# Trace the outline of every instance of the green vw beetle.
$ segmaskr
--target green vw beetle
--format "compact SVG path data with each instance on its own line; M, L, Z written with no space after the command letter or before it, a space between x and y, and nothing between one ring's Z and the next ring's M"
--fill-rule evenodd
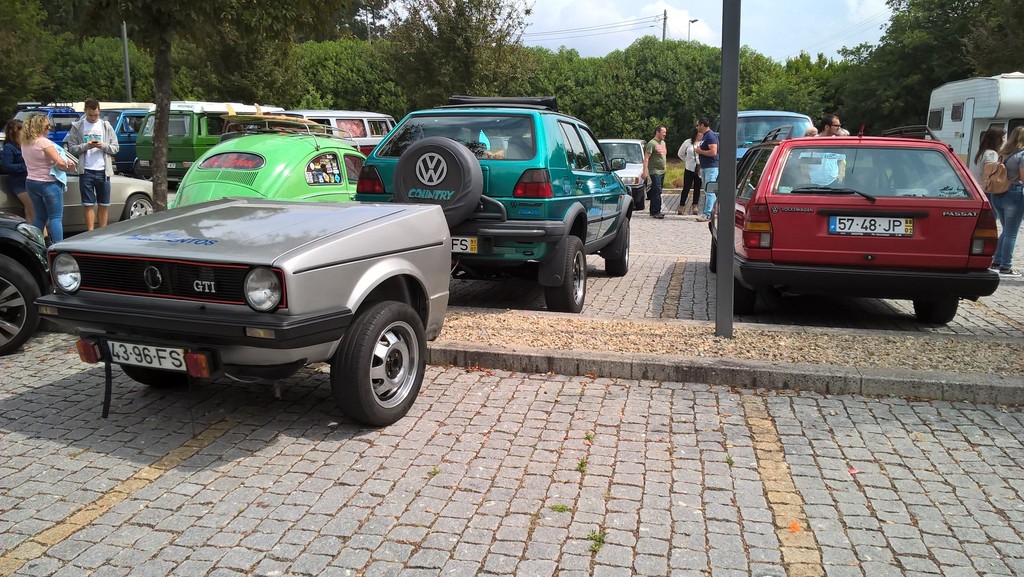
M359 175L366 157L352 146L350 140L326 134L280 130L269 131L245 134L224 140L199 158L185 175L169 208L191 205L224 198L247 197L282 200L348 202L353 200Z

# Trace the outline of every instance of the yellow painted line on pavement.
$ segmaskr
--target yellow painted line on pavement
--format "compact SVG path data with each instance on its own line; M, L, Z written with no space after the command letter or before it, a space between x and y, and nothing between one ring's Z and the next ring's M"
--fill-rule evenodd
M756 395L743 395L742 400L747 424L751 432L758 464L758 471L764 485L770 510L773 516L776 533L780 541L783 563L788 577L824 577L825 573L819 548L805 513L802 498L794 483L790 469L786 460L779 434L769 414L764 398Z
M0 556L0 577L10 577L25 564L44 555L48 549L65 540L88 525L115 506L211 444L236 425L236 421L226 419L215 423L152 464L143 468L93 501L67 516L64 520L28 539L9 551Z

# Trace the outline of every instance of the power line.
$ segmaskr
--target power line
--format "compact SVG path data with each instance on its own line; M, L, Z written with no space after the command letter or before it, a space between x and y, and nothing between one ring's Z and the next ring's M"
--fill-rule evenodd
M824 48L839 43L842 39L854 36L863 32L882 21L890 15L890 10L886 8L849 27L845 28L841 31L802 48L801 52L806 52L812 55L814 50L820 47ZM799 56L799 52L786 57L789 58Z
M657 28L657 23L649 24L626 29L601 32L595 32L588 34L573 34L562 36L556 36L541 38L534 38L528 40L531 42L538 43L577 38L581 38L593 36L606 36L612 34L618 34L653 28Z
M562 36L567 34L574 35L578 32L586 32L608 30L613 30L617 28L624 28L636 26L638 24L647 24L643 27L652 27L662 20L662 16L657 16L628 20L616 23L577 28L536 32L527 32L522 35L526 37L553 36L553 35Z

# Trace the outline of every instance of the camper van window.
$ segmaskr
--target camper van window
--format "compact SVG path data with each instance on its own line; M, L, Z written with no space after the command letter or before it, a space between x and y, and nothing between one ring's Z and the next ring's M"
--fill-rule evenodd
M962 102L958 103L953 103L951 110L951 121L963 121L964 103Z
M370 132L372 136L384 136L389 132L390 128L389 124L387 120L368 120Z
M212 116L206 116L206 134L212 136L223 134L225 122L223 118Z
M943 118L944 109L942 108L929 111L927 126L934 131L935 130L941 130Z

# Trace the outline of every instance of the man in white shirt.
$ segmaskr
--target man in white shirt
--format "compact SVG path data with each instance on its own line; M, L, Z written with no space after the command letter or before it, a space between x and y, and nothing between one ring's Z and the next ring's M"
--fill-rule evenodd
M107 225L110 200L110 178L113 174L113 158L119 150L119 144L113 128L109 122L100 118L100 104L95 98L85 99L85 116L73 124L65 141L65 148L79 159L78 165L79 185L86 229L93 230L96 225L103 227Z

